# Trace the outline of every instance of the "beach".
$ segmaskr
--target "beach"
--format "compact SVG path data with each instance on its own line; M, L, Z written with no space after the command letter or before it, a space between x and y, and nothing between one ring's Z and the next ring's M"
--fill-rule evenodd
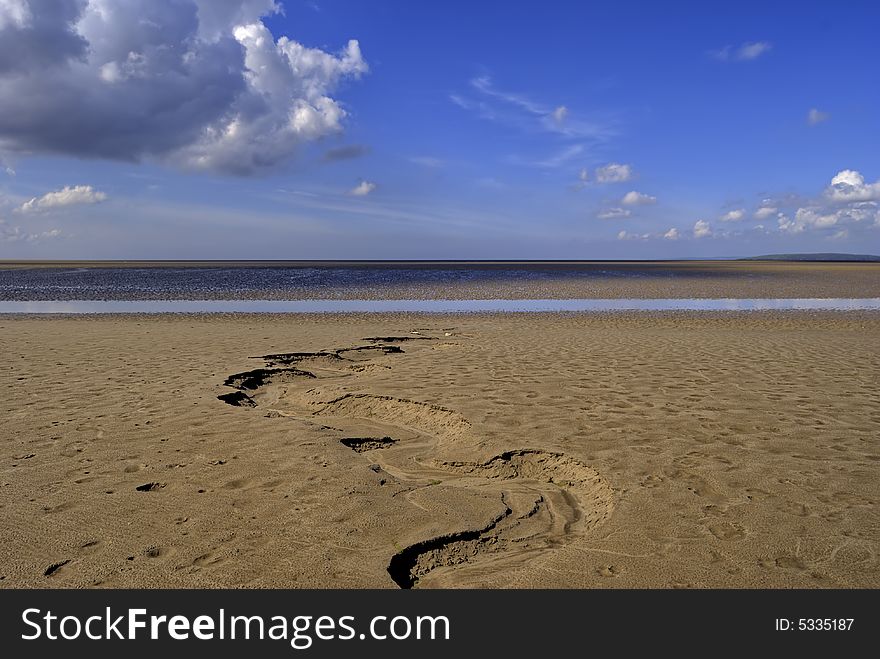
M0 318L2 407L0 431L0 587L338 588L877 588L880 584L880 445L880 314L867 312L532 313L528 314L127 315Z

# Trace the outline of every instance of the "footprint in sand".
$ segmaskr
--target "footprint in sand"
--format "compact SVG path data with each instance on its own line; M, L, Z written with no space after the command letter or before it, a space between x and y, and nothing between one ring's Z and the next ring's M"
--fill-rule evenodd
M265 367L230 375L223 384L235 390L217 397L232 406L268 408L271 416L305 419L323 418L337 431L346 433L340 443L369 458L372 466L417 489L441 484L500 501L500 511L483 526L428 538L405 547L389 558L388 575L401 588L444 584L454 570L456 584L478 582L490 575L522 566L537 555L576 540L610 518L614 505L612 491L606 480L590 466L560 453L535 449L519 449L502 452L484 461L454 461L437 459L440 447L446 456L458 441L474 436L472 424L458 412L435 404L370 393L342 393L332 387L334 378L352 378L373 368L389 367L373 360L406 353L398 344L427 345L438 338L421 334L405 336L381 336L365 338L367 345L316 352L295 352L261 356ZM611 567L607 576L616 576L616 568Z

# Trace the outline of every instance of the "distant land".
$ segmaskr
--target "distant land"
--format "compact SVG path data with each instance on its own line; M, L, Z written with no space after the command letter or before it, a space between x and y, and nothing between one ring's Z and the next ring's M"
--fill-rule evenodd
M865 262L880 262L880 256L874 255L858 254L836 253L786 253L782 254L774 254L750 257L746 257L738 260L766 260L789 261L842 261Z

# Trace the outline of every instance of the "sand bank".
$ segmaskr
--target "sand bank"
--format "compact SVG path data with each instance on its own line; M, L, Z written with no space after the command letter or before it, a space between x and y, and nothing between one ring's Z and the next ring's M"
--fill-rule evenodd
M1 318L0 429L0 585L13 587L878 587L880 538L880 315L867 313L763 313L635 314L244 316Z

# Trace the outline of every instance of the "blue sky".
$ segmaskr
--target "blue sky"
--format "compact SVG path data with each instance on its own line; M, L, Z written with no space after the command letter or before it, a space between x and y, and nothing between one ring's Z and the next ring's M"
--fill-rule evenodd
M880 92L875 65L880 59L878 4L776 3L737 3L411 2L273 1L269 0L132 0L107 10L107 0L0 1L0 70L0 258L658 258L740 256L774 252L839 251L880 253Z

